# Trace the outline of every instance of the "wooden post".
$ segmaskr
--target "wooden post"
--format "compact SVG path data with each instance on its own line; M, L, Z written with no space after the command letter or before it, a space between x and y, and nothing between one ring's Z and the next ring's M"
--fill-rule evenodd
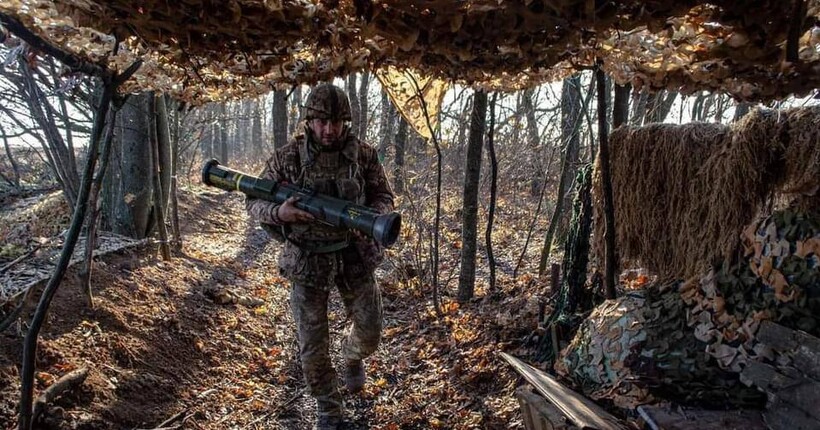
M163 260L170 260L171 258L164 213L162 187L160 175L159 148L159 142L157 130L158 122L158 111L157 107L156 96L151 97L151 107L150 111L153 117L149 127L151 135L150 140L152 155L152 178L153 186L154 206L153 210L160 240L160 250Z
M108 161L110 155L113 137L114 123L116 116L116 107L112 107L107 119L108 127L102 144L102 148L100 158L100 166L97 173L92 182L91 194L89 198L89 212L86 224L86 237L84 261L84 266L80 273L81 282L88 306L92 309L94 308L93 299L93 293L91 289L91 279L93 259L93 251L96 246L98 219L100 209L98 198L104 176L107 169Z
M598 135L600 140L599 149L599 163L603 188L603 199L605 226L605 263L604 286L604 295L608 300L616 297L615 283L616 279L615 236L614 207L609 159L608 130L606 114L607 96L605 89L605 75L600 63L595 72L598 89Z

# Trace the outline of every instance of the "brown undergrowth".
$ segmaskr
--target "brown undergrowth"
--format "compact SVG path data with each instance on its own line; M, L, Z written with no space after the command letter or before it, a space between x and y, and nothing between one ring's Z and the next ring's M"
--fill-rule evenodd
M276 255L279 246L246 219L240 196L200 190L186 191L181 197L185 243L182 251L170 261L160 261L153 245L121 255L109 255L94 264L95 309L86 308L73 268L55 297L38 349L36 388L38 393L71 370L87 366L91 372L84 384L51 404L38 426L47 429L119 429L152 428L181 412L176 423L193 429L308 429L313 421L314 403L305 392L296 352L296 341L287 302L287 282L277 274ZM362 395L347 395L349 429L522 428L513 391L519 380L497 355L500 350L525 355L518 342L534 329L541 284L527 275L515 282L504 277L497 294L484 295L461 307L444 294L443 318L436 317L430 304L430 287L405 273L399 277L391 267L401 267L401 253L392 251L385 271L380 272L384 294L385 322L383 345L367 364L369 382ZM16 428L23 323L0 335L0 429ZM338 345L345 317L337 295L332 295L331 315L334 361L339 365Z

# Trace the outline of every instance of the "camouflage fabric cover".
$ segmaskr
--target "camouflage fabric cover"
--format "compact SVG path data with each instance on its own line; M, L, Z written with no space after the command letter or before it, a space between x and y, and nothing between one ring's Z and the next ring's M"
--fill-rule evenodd
M331 84L323 84L314 88L309 95L305 107L305 119L309 120L314 119L326 119L347 121L351 121L351 110L349 100L347 96L343 90Z

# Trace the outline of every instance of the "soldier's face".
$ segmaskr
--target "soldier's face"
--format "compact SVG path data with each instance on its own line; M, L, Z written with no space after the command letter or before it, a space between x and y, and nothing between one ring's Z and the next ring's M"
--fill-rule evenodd
M322 145L329 146L334 144L341 136L345 122L341 120L319 119L313 119L308 123L314 134Z

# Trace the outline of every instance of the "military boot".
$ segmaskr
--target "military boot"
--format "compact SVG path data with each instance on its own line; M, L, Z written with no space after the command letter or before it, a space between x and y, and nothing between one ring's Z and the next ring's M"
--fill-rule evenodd
M342 420L341 417L334 415L323 415L319 414L321 415L317 415L317 421L314 430L336 430L340 429L341 424Z
M343 403L341 399L341 395L337 391L327 396L317 396L317 416L315 430L336 430L340 428L342 422L343 410Z
M361 360L357 360L353 361L347 361L344 379L347 390L351 393L356 393L362 390L366 380L366 374L365 369Z

